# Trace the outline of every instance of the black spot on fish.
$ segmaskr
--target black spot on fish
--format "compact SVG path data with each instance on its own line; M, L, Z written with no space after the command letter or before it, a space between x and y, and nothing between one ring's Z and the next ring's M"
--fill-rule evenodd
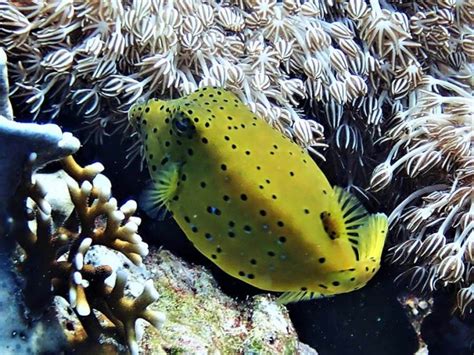
M154 173L157 169L156 165L152 165L151 167L153 172L154 170Z
M166 157L162 159L160 163L162 165L164 165L170 160Z
M272 195L272 199L277 199L277 196L273 194Z
M235 237L235 233L233 231L229 231L228 234L229 237L234 238Z
M322 257L318 259L319 263L321 263L321 264L325 262L326 259L323 257Z
M351 280L349 281L354 282L355 281L355 277L353 277L349 279Z
M319 284L318 286L324 289L327 289L327 286L323 284Z
M208 143L208 139L204 137L201 139L202 143L207 144Z
M150 111L150 107L147 106L145 109L145 112L148 113Z
M186 174L182 174L181 179L182 181L186 181L187 177Z
M294 177L293 176L295 175L293 171L291 171L289 172L290 176Z
M226 171L227 170L227 166L225 164L221 164L221 170Z
M214 254L212 254L211 257L213 259L217 259L217 256Z
M245 153L246 155L250 155L252 153L250 151L246 151Z
M216 247L216 252L219 253L223 252L222 251L222 250L219 246L217 249Z
M229 201L230 199L230 197L226 195L224 195L223 198L224 201Z
M188 155L192 156L194 153L192 149L190 148L188 148L187 153L188 151Z
M251 231L251 227L249 225L245 225L243 228L245 232L250 233Z
M201 188L205 188L206 187L206 183L204 182L200 182L200 184Z
M242 201L247 201L247 195L245 194L241 194L240 198L241 198Z
M228 136L224 136L224 139L227 141L231 140L230 139L230 137Z
M282 221L278 221L277 224L279 227L283 227L284 225L284 223Z
M248 273L247 278L252 279L256 278L255 277L253 274L249 274Z
M229 223L228 223L230 227L234 227L235 226L235 222L233 221L229 221Z
M231 145L232 149L236 149L237 147L237 145L233 144L232 143L232 147Z
M252 265L256 265L257 263L257 261L255 259L251 259L250 262Z
M245 272L241 271L239 271L238 275L239 273L239 276L245 276Z
M286 241L287 240L286 237L282 236L281 235L278 239L278 240L280 244L284 244Z
M333 281L332 284L334 286L339 286L340 284L341 283L337 281Z
M273 257L276 255L275 252L272 251L268 251L267 254L268 256Z
M301 291L307 291L307 287L301 287Z
M205 233L205 237L207 240L211 240L212 239L212 235L209 233Z
M184 217L184 218L187 223L190 223L190 218L187 216Z
M234 119L230 116L226 117L229 119L227 120L232 120Z
M198 231L198 228L195 226L194 226L190 229L195 233L199 232Z
M261 216L266 216L267 214L265 210L260 210L259 212Z

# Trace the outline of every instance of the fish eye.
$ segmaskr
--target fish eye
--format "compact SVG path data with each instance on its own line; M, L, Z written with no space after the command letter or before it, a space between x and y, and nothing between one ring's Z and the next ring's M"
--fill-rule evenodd
M194 126L190 119L186 117L181 117L173 119L173 126L177 132L177 133L181 134L190 133L194 130Z

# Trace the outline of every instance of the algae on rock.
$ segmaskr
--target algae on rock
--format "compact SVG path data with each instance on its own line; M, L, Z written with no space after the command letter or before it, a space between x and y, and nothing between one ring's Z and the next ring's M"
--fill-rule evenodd
M237 301L226 295L220 290L211 274L203 266L192 266L165 250L152 250L144 261L153 278L160 297L150 308L159 309L167 314L167 320L159 333L148 327L142 339L142 348L154 354L163 353L195 353L232 354L236 353L257 354L318 354L315 350L300 342L285 307L276 304L270 295L259 295L242 302Z

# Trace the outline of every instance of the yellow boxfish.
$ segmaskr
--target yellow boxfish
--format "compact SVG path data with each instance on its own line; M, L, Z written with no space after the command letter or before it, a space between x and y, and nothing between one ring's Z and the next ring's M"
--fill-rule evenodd
M369 215L357 199L339 187L332 188L324 174L304 150L255 115L232 93L224 89L205 87L179 99L165 101L154 99L133 106L129 113L129 120L138 132L143 143L147 162L154 186L145 202L148 207L165 206L197 249L228 274L263 290L285 292L280 298L280 302L290 302L347 292L361 288L371 279L380 266L381 255L388 229L386 216L382 214Z

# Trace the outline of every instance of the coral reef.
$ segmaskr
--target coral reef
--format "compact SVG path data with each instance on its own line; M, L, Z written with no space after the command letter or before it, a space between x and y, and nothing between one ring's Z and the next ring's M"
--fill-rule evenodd
M37 319L45 309L50 309L54 295L66 299L83 324L88 339L99 339L105 331L100 325L96 313L100 313L109 319L132 353L138 353L136 320L142 318L157 327L161 326L164 316L159 312L148 309L149 305L157 299L158 295L151 281L145 282L141 294L133 298L124 295L126 280L123 274L118 274L108 265L93 266L83 262L91 245L101 245L119 251L136 264L141 264L143 256L147 254L148 248L136 232L141 220L133 215L137 207L135 201L128 201L119 208L116 201L111 195L111 182L101 173L103 166L98 163L81 168L70 155L78 150L80 142L69 133L63 133L58 126L14 122L0 115L0 140L2 147L0 154L0 165L2 172L0 183L0 245L2 284L0 288L1 302L7 309L2 317L2 349L9 352L16 350L27 352L57 351L66 345L58 324L45 319L43 323ZM53 222L54 209L44 196L57 186L45 187L35 175L38 169L55 160L61 160L64 170L63 179L71 199L72 210L62 223ZM3 69L1 81L3 92L8 93L6 74ZM0 114L10 116L9 105L2 105ZM49 329L51 333L51 342L40 340ZM116 279L111 287L104 281L115 274ZM22 315L23 302L27 307L30 319ZM16 279L20 274L23 279L22 291ZM5 54L0 50L0 65L4 64ZM9 293L14 295L17 302L8 301ZM10 339L4 335L11 328ZM23 344L14 339L25 340ZM16 242L20 248L15 251ZM9 100L2 97L2 102Z
M320 158L322 147L330 146L325 156L335 156L334 163L344 174L336 182L369 197L381 197L390 211L392 247L388 261L406 268L398 280L406 280L412 288L428 292L444 289L457 293L457 309L463 314L472 314L474 299L474 256L472 191L474 166L472 144L472 62L474 58L473 3L468 1L382 1L374 0L322 1L270 0L176 1L156 0L54 1L0 1L0 45L8 50L15 108L34 119L58 120L71 107L82 122L81 130L98 142L106 135L122 129L128 108L138 100L154 96L173 97L186 94L203 85L223 86L235 92L254 112ZM115 244L106 236L103 243Z

